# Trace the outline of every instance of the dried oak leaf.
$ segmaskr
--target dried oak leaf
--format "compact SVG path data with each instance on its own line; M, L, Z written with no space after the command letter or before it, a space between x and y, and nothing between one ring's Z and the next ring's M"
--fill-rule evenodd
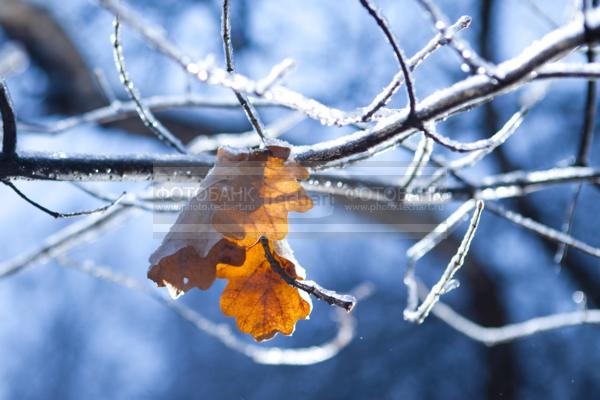
M296 322L301 319L307 319L312 309L312 303L308 294L286 283L272 268L265 255L264 249L261 243L257 243L247 250L245 262L241 267L233 267L221 264L217 265L217 276L229 281L223 292L220 301L221 309L225 315L235 317L238 327L242 332L250 334L258 341L270 339L278 332L290 336L294 331ZM304 269L300 267L294 258L291 250L285 241L268 241L274 257L278 260L283 270L291 277L302 280L306 275Z
M159 247L149 258L151 266L148 272L148 278L156 282L159 287L167 287L172 298L176 298L194 287L204 290L208 289L216 278L216 264L220 262L227 263L231 265L241 265L245 257L245 249L226 239L212 227L212 217L215 210L207 200L210 188L224 177L211 173L213 169L200 184L197 195L189 201L180 213L176 221L172 226Z
M247 152L241 152L225 148L220 148L217 155L218 161L214 172L227 177L213 186L213 204L218 208L212 217L213 226L226 237L245 247L254 245L262 235L271 240L283 240L288 234L288 213L293 211L298 212L305 212L313 208L312 200L306 193L298 181L308 179L308 171L298 163L288 160L290 149L285 147L269 146L268 148Z
M312 202L296 179L308 178L307 169L292 161L288 161L289 149L272 145L266 149L243 151L226 148L219 149L215 165L201 183L197 194L182 211L160 246L150 257L151 266L147 276L161 287L166 286L172 297L176 298L194 287L205 290L211 286L216 277L216 267L219 263L237 267L244 263L246 248L256 243L262 234L271 239L282 239L287 235L288 211L306 211L312 207Z
M148 273L148 278L156 282L159 287L167 287L172 298L176 298L194 287L206 290L212 285L216 278L216 267L219 262L235 266L243 265L246 250L225 239L220 239L210 250L206 257L201 257L193 246L187 246L180 249L173 254L162 258L152 266Z

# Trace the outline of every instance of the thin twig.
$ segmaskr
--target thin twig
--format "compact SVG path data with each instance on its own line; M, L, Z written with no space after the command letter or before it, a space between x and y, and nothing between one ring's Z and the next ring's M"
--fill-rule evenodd
M452 232L469 212L477 205L476 200L469 200L461 205L458 209L442 222L439 224L429 233L418 242L409 248L406 253L408 258L416 262L434 248Z
M98 86L104 95L109 104L112 105L119 103L119 101L116 95L112 89L102 69L96 67L93 72Z
M239 133L226 133L213 135L206 137L197 137L188 144L189 152L196 154L203 153L217 150L219 147L226 146L241 148L249 148L261 145L261 140L256 134L254 129L250 131ZM265 132L267 132L269 139L277 138L287 132L295 126L306 119L305 113L296 111L277 120L265 127Z
M485 148L474 151L463 157L449 162L444 166L435 171L428 182L422 186L427 189L432 186L449 173L454 173L460 170L471 166L493 152L498 147L504 143L508 138L514 134L522 122L526 114L526 111L522 109L511 117L507 122L498 132L496 138L495 143Z
M351 314L342 312L337 314L337 321L338 325L335 337L321 344L303 348L288 349L277 347L266 347L246 342L236 336L228 325L213 322L181 302L173 301L162 296L140 281L89 261L78 261L64 256L57 259L61 265L90 275L95 278L100 279L143 294L169 309L182 319L192 324L195 328L220 342L228 348L248 357L259 364L278 365L311 365L322 362L334 357L350 343L355 335L355 321ZM360 286L357 291L362 294L370 289Z
M235 73L235 70L233 58L233 50L231 40L231 29L229 12L230 6L229 0L223 0L222 15L222 37L226 62L226 69L228 73ZM249 121L258 135L261 139L263 143L266 139L264 128L256 109L252 105L246 95L234 89L232 90L245 113Z
M575 161L575 165L580 166L588 166L594 135L596 116L597 83L590 79L587 84L586 97L586 101L584 109L584 121L582 131L582 137ZM574 218L577 205L583 185L579 184L573 192L567 211L565 222L563 225L563 232L567 234L571 233ZM583 0L582 4L584 19L584 29L590 39L586 53L588 63L594 63L596 56L596 50L591 41L591 36L587 22L587 0ZM566 257L568 252L568 245L560 243L554 258L558 264L562 264ZM592 0L592 7L598 6L599 0Z
M506 142L517 130L532 107L536 105L543 97L545 93L545 88L540 91L533 94L533 98L527 99L521 109L508 120L497 133L492 136L494 143L485 148L471 152L465 156L448 162L434 173L427 183L422 186L425 188L429 188L435 184L443 177L450 173L456 176L456 172L463 169L474 165L490 154L497 148Z
M268 75L261 80L257 81L255 90L258 95L261 96L272 87L280 82L289 72L295 68L295 62L291 59L287 58L278 64L273 67Z
M580 182L575 188L570 199L569 204L567 208L565 219L562 228L562 232L570 236L572 230L575 213L577 205L583 186ZM554 260L556 264L562 265L566 258L568 253L568 246L562 242L558 244L557 250L554 256Z
M54 218L67 218L76 217L93 214L102 213L108 210L119 203L124 197L126 193L122 193L118 198L112 201L104 206L94 209L74 212L65 213L53 211L42 205L36 202L29 197L17 188L12 182L8 181L0 181L4 184L9 187L19 196L27 202L35 207L40 210Z
M113 49L115 61L121 81L131 100L135 103L137 112L144 125L150 129L157 137L179 152L185 154L187 151L184 145L165 127L156 118L148 107L143 104L141 97L128 75L122 48L120 41L120 21L119 16L116 16L114 22L114 34L112 35Z
M425 135L423 135L417 146L413 159L407 170L406 175L403 181L400 185L401 188L408 190L410 189L413 182L421 173L423 168L426 166L430 159L433 149L433 139Z
M585 324L600 324L600 310L583 310L560 313L551 315L533 318L522 322L510 324L499 327L486 327L479 325L456 312L449 306L443 302L439 302L432 308L432 314L437 317L462 334L476 341L483 343L488 346L493 346L529 337L536 334L572 326L577 326ZM421 283L418 291L424 298L427 291Z
M415 272L416 268L416 264L419 260L433 249L455 230L466 215L476 206L476 200L469 200L462 205L454 212L424 237L408 249L406 253L408 261L403 281L407 289L407 303L406 310L417 310L419 296L417 280Z
M404 73L401 69L394 77L390 83L381 91L363 111L359 118L350 117L340 121L336 121L336 125L345 125L349 123L370 121L388 102L404 81ZM439 33L421 50L408 60L408 64L411 71L413 71L426 59L435 51L448 42L448 38L452 38L458 32L466 28L470 25L471 21L470 17L463 16L458 19L456 23L449 27L445 36Z
M76 182L70 182L73 186L90 196L96 199L103 201L115 203L119 198L123 199L118 203L121 205L136 208L144 211L156 213L173 213L178 212L181 210L169 208L156 207L151 204L148 204L142 201L137 200L135 196L129 195L117 197L111 194L107 194L82 185Z
M485 151L491 148L496 147L503 142L503 140L506 136L506 132L503 130L498 131L491 138L477 140L472 142L461 142L447 137L437 132L436 128L434 124L424 124L421 129L425 134L436 142L449 149L455 152L462 152Z
M95 109L88 112L72 116L44 125L19 122L18 128L23 131L50 133L60 133L65 131L87 123L93 123L104 124L121 120L133 116L137 116L137 107L135 101L123 101L117 100L107 106ZM239 107L239 102L234 98L225 97L221 98L217 97L208 97L190 93L182 95L156 96L144 98L139 101L153 112L179 108L199 107L202 108L219 108L230 109ZM263 99L254 99L253 104L257 107L281 107L277 104Z
M570 78L594 80L600 79L600 63L596 62L583 64L584 63L571 63L557 62L555 63L547 64L537 70L534 74L535 79L541 80L542 79L559 79Z
M432 288L421 304L415 309L405 308L404 315L405 320L416 323L422 323L439 300L441 296L456 287L456 281L452 280L456 273L462 266L479 223L479 220L484 207L484 202L480 200L476 202L475 209L469 227L462 240L456 253L452 258L438 282Z
M99 235L105 230L116 225L132 215L133 209L126 206L121 205L111 209L100 215L94 215L77 221L65 227L44 239L41 243L31 250L5 261L0 262L0 278L4 278L23 270L38 263L42 263L55 256L62 254L76 246L86 243Z
M349 312L353 309L356 304L357 299L353 296L345 294L339 294L333 291L329 290L323 288L313 281L302 280L298 280L288 275L273 255L269 246L268 239L263 236L260 240L265 252L265 255L273 270L288 284L298 289L302 290L318 299L326 302L331 305L335 305L344 309Z
M495 66L484 60L465 42L457 37L447 38L452 49L457 53L468 69L471 73L480 74L484 74L497 81L501 81L504 77ZM429 15L435 28L445 37L447 37L446 33L448 24L447 19L436 5L430 0L417 0L420 5L424 8Z
M491 212L501 217L533 232L549 240L559 243L563 243L573 248L600 259L600 248L594 247L586 243L574 238L570 235L554 229L534 220L513 211L507 210L503 207L496 204L489 203L488 208Z
M406 85L406 89L409 102L409 118L415 116L417 102L412 75L404 54L392 32L386 20L370 2L369 0L359 0L361 4L375 21L385 36L392 48L398 62L401 68L404 79ZM373 115L368 113L363 116L363 121L366 121Z

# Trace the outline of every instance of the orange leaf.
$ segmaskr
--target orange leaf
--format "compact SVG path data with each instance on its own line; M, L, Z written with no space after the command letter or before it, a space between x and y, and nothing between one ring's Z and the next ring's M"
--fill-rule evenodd
M167 287L172 298L176 298L194 287L204 290L206 290L212 285L216 278L216 267L217 263L221 263L238 266L243 264L246 250L223 238L212 248L206 257L200 257L193 246L187 246L180 249L174 254L164 257L156 264L152 266L148 273L148 278L156 282L159 287Z
M269 339L279 332L290 336L298 319L306 319L311 312L312 304L308 295L285 282L271 267L259 238L265 235L273 249L273 254L291 278L304 278L304 271L297 264L287 243L282 241L288 233L288 212L293 211L303 212L312 208L312 201L297 180L308 179L308 170L289 159L290 149L277 146L270 146L266 149L243 151L219 149L215 166L201 183L198 193L182 211L160 246L150 257L151 266L147 275L161 287L166 285L172 297L176 298L194 287L204 290L208 289L217 277L230 280L221 297L221 309L227 315L234 316L241 330L252 335L258 341Z
M307 319L312 309L312 302L307 294L289 285L273 270L265 255L264 249L261 243L257 243L247 250L245 262L241 267L233 267L222 264L217 265L217 277L230 280L222 294L220 303L223 313L236 318L237 324L241 331L250 334L258 341L270 339L278 332L290 336L294 330L296 322L301 319ZM295 264L291 251L285 242L270 242L269 246L274 248L273 254L288 275L295 278L304 278L304 270ZM284 254L287 258L280 255Z
M193 287L197 287L205 290L209 288L214 280L217 262L229 262L236 265L242 265L245 255L245 250L237 245L226 240L223 235L215 231L211 223L213 211L206 209L201 194L206 192L214 178L207 177L202 183L199 189L199 195L191 200L182 211L159 247L149 258L151 266L148 272L148 277L157 283L159 287L166 286L172 298L178 297Z
M216 183L211 189L215 198L213 203L217 208L212 218L213 226L226 237L244 246L253 246L262 235L271 240L283 240L288 232L288 212L306 212L312 208L312 200L306 193L298 181L308 179L308 171L299 164L287 160L290 152L288 148L273 146L248 152L236 152L226 148L219 149L214 173L227 178Z

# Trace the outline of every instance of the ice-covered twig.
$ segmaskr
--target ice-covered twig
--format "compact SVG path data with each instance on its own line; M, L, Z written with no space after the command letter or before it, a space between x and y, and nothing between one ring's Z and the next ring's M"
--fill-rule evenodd
M423 187L428 188L432 186L449 173L454 173L464 168L472 166L483 159L506 141L517 131L528 112L531 106L524 106L508 120L498 132L492 136L494 142L488 147L474 151L458 159L447 162L447 164L435 171L429 180Z
M272 87L280 82L290 71L294 69L295 63L292 59L286 58L281 62L273 67L270 72L267 76L257 81L255 90L257 95L261 96Z
M464 218L477 204L475 200L469 200L461 205L458 209L442 222L436 226L433 230L415 244L408 249L406 254L409 259L416 262L428 253L434 248L452 232Z
M459 208L424 237L406 251L406 255L408 260L403 282L407 289L407 310L416 310L418 305L418 287L415 272L417 262L451 234L467 214L476 206L476 200L469 200L461 205Z
M468 152L485 150L495 145L499 141L498 136L503 135L502 131L487 139L483 139L467 143L458 141L447 137L439 133L434 124L425 124L421 128L425 135L445 147L456 152Z
M488 203L488 207L489 211L501 217L533 232L540 236L557 243L562 243L597 258L600 258L600 248L594 247L586 243L574 238L570 235L554 229L548 226L515 212L508 210L501 206L493 203Z
M413 159L411 163L407 168L406 175L402 183L400 183L400 187L409 190L415 178L417 178L421 173L422 169L426 166L430 159L433 149L433 139L424 134L420 140L415 151Z
M237 337L228 325L213 322L194 310L182 303L165 298L141 282L135 279L116 272L111 269L98 265L91 261L79 261L63 256L58 259L61 265L86 273L95 278L110 282L131 290L138 291L168 308L184 320L192 324L195 328L217 340L227 347L248 357L257 363L273 365L311 365L325 361L335 356L351 342L355 335L355 321L351 314L341 311L336 312L338 325L336 334L334 338L321 344L303 348L289 349L277 347L265 347L246 342ZM363 285L352 291L363 298L369 295L370 290L368 286Z
M201 81L209 84L223 86L251 96L257 96L285 107L303 111L306 115L327 125L349 125L360 121L365 113L373 113L381 108L402 82L403 76L403 70L398 74L386 88L365 110L361 109L348 112L328 107L312 99L307 98L299 93L278 85L276 85L265 91L261 81L254 81L238 73L231 73L208 64L196 63L187 55L165 37L161 30L145 21L139 16L123 5L113 0L98 0L101 5L115 15L119 15L122 20L143 36L145 40L157 50L169 57L177 63L186 71ZM425 48L409 61L409 65L416 66L448 40L438 34ZM451 36L468 25L468 19L462 18L455 25L455 30L449 30L448 36ZM280 66L275 66L272 70L280 70ZM268 76L272 76L275 72L271 72Z
M187 151L184 145L161 123L156 118L148 107L142 102L141 97L128 75L125 63L122 47L120 40L120 20L118 14L114 21L114 32L112 36L113 49L115 61L121 81L129 96L136 106L136 110L143 123L147 127L160 139L180 153L185 154Z
M414 87L414 83L411 75L411 71L407 62L404 54L392 32L387 22L377 9L373 6L369 0L359 0L361 4L376 23L385 36L388 42L392 48L401 69L406 87L407 95L409 103L409 117L413 117L415 115L417 100ZM372 115L368 113L362 116L363 121L369 120Z
M475 207L475 200L469 200L464 203L446 219L440 223L430 232L406 251L406 256L408 260L404 277L404 284L406 287L407 295L406 310L416 310L418 305L419 297L418 287L415 272L417 266L417 262L450 235L467 214Z
M600 310L594 309L587 309L561 313L545 316L533 318L522 322L510 324L499 327L484 327L466 318L455 311L449 306L442 302L438 302L433 308L431 313L465 336L489 346L493 346L529 337L536 334L550 331L572 326L577 326L587 324L600 324ZM421 292L424 298L427 292L423 286Z
M223 0L222 13L222 38L225 56L227 72L231 74L235 72L233 57L233 50L231 42L231 31L229 11L230 9L230 4L229 0ZM234 94L252 126L260 138L264 142L266 138L262 122L256 110L252 105L247 96L239 91L232 89Z
M0 262L0 278L4 278L35 264L44 262L53 257L62 254L76 246L87 242L96 237L105 230L117 224L130 215L133 210L132 208L121 205L111 209L100 215L94 215L71 224L44 239L40 245L29 251L8 260Z
M135 195L127 194L123 198L119 203L119 205L133 207L147 212L166 213L172 213L180 211L175 209L155 207L149 202L140 201ZM70 182L73 186L90 196L96 199L108 202L115 202L119 197L96 190L82 185L76 182ZM166 198L164 202L169 201Z
M417 0L420 5L424 8L429 15L436 30L438 30L442 36L446 37L451 46L459 56L466 67L466 72L478 74L484 74L491 78L499 81L503 79L502 73L498 71L496 67L483 59L465 42L458 37L449 37L447 34L447 28L448 24L447 19L433 1L429 0Z
M60 133L84 124L93 123L104 124L120 120L137 115L135 102L131 101L123 101L117 100L107 106L103 107L84 113L65 118L48 124L28 124L20 122L17 127L22 131L27 131L49 133ZM239 103L234 97L210 97L188 93L188 94L164 96L154 96L141 99L141 102L149 109L154 112L170 109L195 107L200 108L217 108L230 109L239 107ZM272 102L261 99L255 99L252 104L257 107L281 107Z
M600 78L600 63L597 62L585 64L581 63L569 63L557 62L555 63L548 64L538 69L535 73L535 79L553 79L574 78L591 79L596 80Z
M475 209L469 226L463 238L456 253L452 258L446 268L438 282L434 285L420 305L416 309L406 308L403 313L405 320L416 323L422 323L442 295L455 288L457 283L453 278L456 273L462 266L479 223L479 220L484 207L483 201L478 200L475 205Z
M198 137L191 141L188 146L191 153L196 154L213 151L222 146L228 146L240 148L247 148L257 146L261 144L260 138L257 137L256 132L253 130L240 133L227 133ZM270 139L276 138L284 134L306 118L305 114L296 111L276 121L265 127L265 131Z
M93 72L96 79L96 83L102 92L104 96L110 105L115 105L119 103L119 101L116 95L112 89L102 69L96 67Z
M396 92L404 81L404 74L401 69L394 77L390 83L382 90L362 112L362 114L359 118L353 117L347 117L341 121L336 121L336 125L344 125L360 121L369 121L378 111L382 109ZM445 36L439 33L421 50L408 60L409 69L412 71L417 67L428 57L447 42L447 37L452 38L458 32L466 28L470 25L471 21L470 17L462 16L457 22L448 28Z
M345 294L340 294L331 290L325 289L313 281L303 280L298 280L291 276L286 272L272 253L267 238L263 236L260 241L265 253L265 255L272 268L287 284L303 291L326 303L340 307L349 312L353 309L356 304L356 299L354 296Z

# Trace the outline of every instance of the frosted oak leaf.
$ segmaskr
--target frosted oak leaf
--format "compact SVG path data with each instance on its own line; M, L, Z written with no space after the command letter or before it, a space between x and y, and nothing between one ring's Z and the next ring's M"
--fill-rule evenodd
M150 257L148 277L160 286L166 286L172 297L176 298L194 287L207 291L218 277L229 281L221 299L221 309L227 315L235 317L241 330L260 341L271 338L278 332L288 335L292 333L297 320L307 318L313 308L308 295L291 286L272 270L259 241L261 237L267 238L273 253L286 273L293 279L304 279L304 271L295 260L285 238L288 232L288 213L292 211L303 212L312 208L312 202L298 181L308 178L308 170L288 158L290 151L286 147L272 146L265 149L243 151L226 148L219 149L215 165L201 183L197 194L182 211L159 247Z

